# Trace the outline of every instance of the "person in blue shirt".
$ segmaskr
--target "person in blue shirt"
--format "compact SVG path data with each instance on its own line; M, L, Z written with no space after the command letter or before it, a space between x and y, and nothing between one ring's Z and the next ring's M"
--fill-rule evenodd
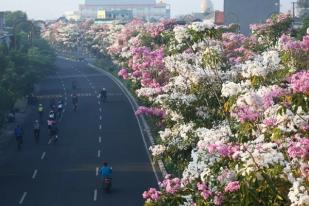
M17 125L14 131L17 144L17 149L20 150L21 150L21 146L23 142L23 130L20 125Z
M112 175L112 168L108 166L108 163L106 162L104 162L102 167L99 169L99 174L104 178L102 179L109 178L111 179Z

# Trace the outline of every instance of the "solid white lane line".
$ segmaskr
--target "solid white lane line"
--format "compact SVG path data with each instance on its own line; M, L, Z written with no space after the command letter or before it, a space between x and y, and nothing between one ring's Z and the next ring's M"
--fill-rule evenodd
M19 202L19 204L22 204L27 195L27 192L24 192Z
M32 179L35 179L38 172L37 168L35 171L34 169L34 172L32 176Z
M45 157L46 153L47 152L43 152L41 158L42 161Z
M98 150L98 155L97 153L98 157L99 159L101 155L101 152L102 151Z
M97 189L94 190L94 195L93 200L96 201L97 201Z
M103 142L102 141L102 137L100 135L99 139L99 143Z
M98 166L97 168L96 166L96 176L98 176L99 170Z

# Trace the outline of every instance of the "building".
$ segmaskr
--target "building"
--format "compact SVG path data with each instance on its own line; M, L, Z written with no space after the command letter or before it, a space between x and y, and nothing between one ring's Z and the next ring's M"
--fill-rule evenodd
M240 27L240 32L247 35L250 33L249 25L256 23L261 23L263 22L272 15L280 12L280 0L224 0L224 23L227 25L234 23L238 24Z
M201 0L201 11L196 13L194 13L192 14L195 19L196 17L196 19L201 21L206 20L213 20L214 18L214 9L213 4L211 0Z
M0 12L0 44L5 45L8 47L10 46L11 40L11 36L12 36L7 30L5 22L5 14L4 12Z
M80 15L79 12L75 11L68 11L70 12L66 12L64 16L67 20L78 21L80 19Z
M5 17L4 12L0 12L0 31L3 31L5 27Z
M158 3L154 0L85 0L85 4L79 5L79 10L81 19L96 19L99 13L103 11L112 16L116 18L137 18L144 19L149 21L154 20L166 19L170 18L170 5L163 2Z

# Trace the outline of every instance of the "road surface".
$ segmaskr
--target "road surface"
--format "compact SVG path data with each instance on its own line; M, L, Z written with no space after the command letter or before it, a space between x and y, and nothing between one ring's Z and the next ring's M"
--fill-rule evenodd
M115 206L136 206L143 205L142 192L150 187L156 187L156 179L150 163L134 113L128 101L116 84L105 75L94 70L81 62L74 62L58 59L56 63L58 68L56 73L48 77L40 84L39 99L44 105L45 111L41 134L40 143L36 145L32 133L32 122L38 118L35 106L23 126L25 133L22 151L18 152L15 144L11 144L7 151L8 157L6 163L0 166L0 206L7 206L23 205L28 206L94 206L98 205ZM59 124L59 141L55 144L49 143L46 123L48 106L51 98L59 98L61 96L65 103L65 110L63 118ZM104 194L100 188L100 183L97 170L105 159L113 166L113 185L111 194ZM72 110L71 97L73 79L77 82L77 92L79 96L78 112ZM100 103L97 97L99 90L104 87L108 90L108 102Z

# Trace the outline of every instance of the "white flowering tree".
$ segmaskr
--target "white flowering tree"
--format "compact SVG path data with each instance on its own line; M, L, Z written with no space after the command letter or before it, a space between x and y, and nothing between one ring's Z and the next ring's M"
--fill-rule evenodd
M151 120L158 131L156 144L150 148L154 158L162 159L170 174L160 184L160 190L151 188L143 193L147 206L172 205L204 206L217 205L266 205L283 205L302 206L309 205L309 113L308 95L309 91L309 36L304 36L300 42L291 37L289 31L291 20L289 16L280 14L271 18L264 24L252 26L253 34L248 37L230 32L229 28L218 27L208 22L193 23L189 25L179 26L173 21L165 21L158 23L146 23L136 20L126 25L113 25L105 26L91 25L83 31L88 46L98 53L110 55L119 65L119 76L133 84L134 93L146 104L136 111L137 116L141 114L152 116Z

